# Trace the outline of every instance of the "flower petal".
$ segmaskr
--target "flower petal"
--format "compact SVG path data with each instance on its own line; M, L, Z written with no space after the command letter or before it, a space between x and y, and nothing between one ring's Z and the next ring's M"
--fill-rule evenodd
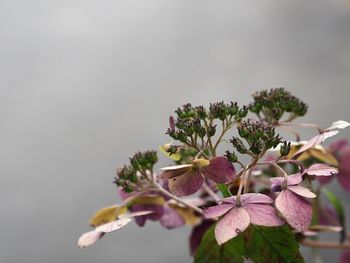
M345 191L350 192L350 170L341 169L339 173L336 177L338 180L338 181Z
M96 227L100 225L105 224L112 221L116 220L118 216L123 214L127 212L127 207L122 205L123 206L112 205L114 206L105 207L97 211L90 219L90 224L92 227Z
M290 186L286 187L291 191L294 192L294 193L307 198L315 198L316 196L316 194L315 194L309 189L299 185L294 185L296 186Z
M275 208L269 205L265 204L246 204L242 207L244 207L248 213L250 217L250 220L251 224L266 226L279 226L285 224L285 223L282 219L277 216Z
M242 205L256 203L254 204L258 203L265 204L269 204L273 203L273 200L268 196L263 194L257 193L248 193L240 196L240 198Z
M332 127L330 127L326 130L330 131L328 130L334 130L343 129L349 126L350 126L350 123L346 121L342 120L338 120L338 121L333 122L331 126Z
M118 230L125 226L133 220L130 218L122 218L114 221L100 226L95 229L95 231L99 232L108 233Z
M216 157L212 159L211 159L209 165L201 168L200 171L203 175L209 179L218 183L223 183L231 181L235 179L236 175L235 169L232 163L229 161L224 157Z
M165 179L169 179L174 177L179 176L188 172L189 172L192 167L192 165L190 164L182 164L184 165L179 165L166 167L162 168L163 172L161 173L159 177Z
M297 174L289 175L287 178L287 185L296 185L302 182L302 173L295 173ZM271 189L277 188L282 185L285 179L284 177L272 177L274 178L270 178L271 185Z
M164 205L164 213L160 220L160 224L164 227L168 229L173 229L181 226L185 224L185 220L173 209L167 205Z
M237 236L241 233L249 226L250 222L250 218L248 212L242 207L235 207L220 220L217 224L215 230L215 236L218 243L220 245Z
M275 205L277 209L291 226L295 229L300 232L307 230L311 222L312 214L312 208L311 204L301 197L295 194L287 189L282 191L278 196L275 201Z
M85 233L81 236L80 237L78 241L78 247L83 248L81 247L86 247L90 246L95 243L103 237L105 233L101 232L99 232L92 230L94 231L87 232Z
M169 188L170 192L178 196L185 196L193 194L197 192L201 187L203 183L203 178L199 172L189 172L169 179Z
M311 166L307 169L306 173L310 175L321 176L330 176L334 175L338 173L338 169L321 163L318 163Z
M291 158L293 158L297 156L303 152L320 144L326 140L326 139L335 135L340 131L336 130L330 130L325 132L324 132L315 136L312 138L305 144L295 153L293 155Z
M203 209L203 213L205 218L216 218L221 216L228 212L231 209L235 207L233 204L224 204L226 203L222 204L205 208Z
M141 227L145 225L147 219L149 220L156 221L160 219L163 215L163 206L159 205L133 205L131 210L132 210L133 214L132 212L131 215L136 214L135 219L136 223ZM146 215L142 215L146 210L147 214ZM151 212L153 213L148 213ZM138 215L139 213L139 216L136 215Z

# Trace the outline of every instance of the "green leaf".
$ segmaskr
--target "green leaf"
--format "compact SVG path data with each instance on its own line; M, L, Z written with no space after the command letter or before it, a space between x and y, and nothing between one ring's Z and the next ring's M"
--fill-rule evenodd
M250 227L243 233L245 242L245 256L249 257L253 261L257 263L301 263L305 261L299 251L299 246L292 231L291 231L287 225L285 225L278 227L270 227L256 226L250 225Z
M345 213L345 210L341 202L334 193L324 188L323 187L322 191L325 195L333 207L335 208L339 222L342 228L342 230L340 233L340 241L343 242L345 241L346 235Z
M220 246L217 243L214 232L215 230L215 225L209 228L203 237L200 245L195 254L194 259L194 263L244 263L244 258L240 255L244 255L244 243L243 236L241 235L235 238Z
M228 188L225 184L221 184L219 183L217 184L218 188L222 194L224 198L232 196L231 195L231 194Z

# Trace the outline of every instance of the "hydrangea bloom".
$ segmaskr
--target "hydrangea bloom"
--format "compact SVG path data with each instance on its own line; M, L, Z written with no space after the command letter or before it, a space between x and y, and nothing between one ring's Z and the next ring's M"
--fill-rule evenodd
M298 173L293 175L288 176L288 178L280 177L271 178L271 190L275 192L280 192L275 201L275 205L277 209L291 226L299 232L306 231L311 222L312 214L312 205L303 197L310 198L314 198L317 196L308 189L298 184L302 182L302 173Z
M185 196L193 194L197 192L201 187L203 183L205 178L209 179L217 183L223 183L234 180L236 176L235 167L224 157L216 157L209 160L203 159L198 159L193 161L192 164L188 164L173 166L162 168L163 172L161 177L168 180L169 191L178 196Z
M205 218L215 218L223 216L223 217L217 224L215 230L215 236L218 243L220 245L235 237L245 230L250 224L266 226L278 226L284 224L284 221L277 216L275 209L270 205L274 202L271 198L265 195L256 193L242 194L239 201L237 200L237 196L233 196L222 200L222 204L215 206L209 207L203 210Z

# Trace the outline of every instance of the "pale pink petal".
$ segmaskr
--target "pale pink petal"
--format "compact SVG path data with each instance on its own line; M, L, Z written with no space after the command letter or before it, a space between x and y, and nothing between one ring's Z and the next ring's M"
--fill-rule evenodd
M291 191L301 196L308 198L315 198L316 196L316 194L315 194L309 189L299 185L294 185L296 186L288 186L287 188Z
M164 205L164 213L160 220L160 224L164 227L168 229L173 229L181 226L185 224L185 220L173 209L167 205Z
M241 233L249 226L250 222L250 220L248 212L242 207L235 207L222 218L217 224L215 230L215 236L218 243L220 245L237 236Z
M228 212L230 209L234 208L234 205L232 204L227 204L223 203L225 204L215 205L217 206L208 207L203 209L203 213L205 218L216 218L221 216Z
M95 243L99 240L104 236L104 234L103 232L99 232L92 230L94 231L92 231L85 233L79 238L77 246L81 248L83 247L87 247L90 246Z
M236 203L236 196L232 196L222 199L223 203L237 204Z
M242 207L244 207L248 213L250 217L250 221L252 224L266 226L279 226L284 224L285 223L282 219L277 216L275 208L269 205L265 204L246 204Z
M312 138L297 151L292 157L293 158L294 158L303 152L320 144L326 140L326 139L335 135L340 131L336 130L330 130L325 132L324 132L315 136Z
M282 191L278 196L275 201L275 205L277 209L282 215L289 224L295 229L300 232L307 230L311 222L312 214L312 208L311 204L301 197L295 194L287 189Z
M342 120L338 120L338 121L333 122L331 126L332 127L330 127L327 129L328 131L333 130L343 129L349 126L350 126L350 123L346 121Z
M193 194L197 192L201 187L203 183L203 179L202 175L198 172L188 172L188 173L169 179L169 188L170 192L178 196L185 196Z
M101 225L94 230L98 232L109 233L118 230L122 228L132 221L132 219L130 218L121 218L106 224Z
M302 178L303 174L301 173L295 173L297 174L289 175L287 178L287 185L296 185L302 182L303 179ZM271 189L278 189L279 186L282 186L283 182L284 184L285 178L283 177L272 177L274 178L270 178L271 185Z
M204 167L200 169L200 171L203 175L209 179L218 183L223 183L231 181L235 179L236 175L235 169L232 163L229 161L224 157L216 157L212 159L211 159L209 165Z
M329 176L334 175L338 173L338 169L327 165L322 163L318 163L309 167L306 172L310 175L321 176Z
M248 193L240 196L240 198L242 205L255 203L265 204L269 204L273 203L273 201L269 196L259 193Z

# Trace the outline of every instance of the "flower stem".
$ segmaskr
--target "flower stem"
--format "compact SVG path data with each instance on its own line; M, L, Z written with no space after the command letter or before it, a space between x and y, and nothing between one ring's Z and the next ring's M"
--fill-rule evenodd
M166 196L194 210L200 214L203 214L202 210L196 206L192 205L193 204L187 203L187 202L172 194L166 190L156 182L153 182L153 184L157 189L160 192Z
M211 196L218 204L221 198L211 189L211 188L205 181L203 184L203 188L206 193L210 196Z
M332 249L350 249L350 242L341 243L333 241L321 241L306 239L305 239L301 241L300 244L307 247L317 248Z

